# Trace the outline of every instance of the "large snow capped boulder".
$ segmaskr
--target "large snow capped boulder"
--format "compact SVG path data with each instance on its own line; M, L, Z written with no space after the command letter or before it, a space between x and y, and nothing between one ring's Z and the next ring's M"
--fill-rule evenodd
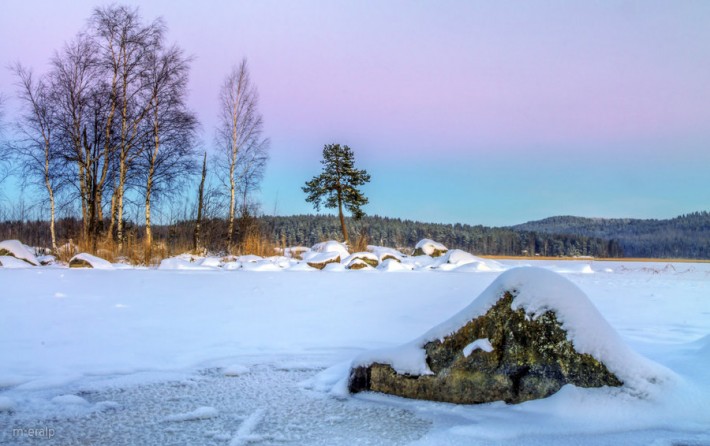
M309 266L321 270L327 265L333 263L340 263L341 258L339 253L335 251L329 251L325 252L319 253L314 252L314 254L304 259Z
M357 252L349 256L342 260L342 262L347 269L361 269L367 266L373 267L377 267L379 265L379 261L378 256L373 253L369 252Z
M345 258L349 256L349 252L346 246L342 243L335 241L331 240L331 241L322 242L315 245L311 248L312 251L317 253L336 252L340 255L341 258Z
M91 255L87 253L80 253L73 257L69 262L69 268L83 268L106 269L112 269L114 268L112 264L104 259Z
M34 266L29 263L25 261L12 256L0 256L0 267L5 268L28 268Z
M662 381L663 369L629 350L580 289L560 275L544 269L528 267L513 269L504 273L464 310L412 342L401 347L366 353L355 359L350 370L348 386L351 393L368 390L412 398L466 404L502 401L516 403L550 396L568 383L580 387L625 386L644 394L644 387Z
M405 255L399 251L395 249L391 248L372 245L367 245L367 251L372 253L376 255L380 264L386 260L391 259L401 263Z
M427 255L433 257L438 257L444 254L449 250L442 244L429 239L421 239L415 247L414 256Z
M0 256L7 256L16 258L34 266L39 266L40 264L35 255L30 248L24 245L19 240L7 240L0 242Z

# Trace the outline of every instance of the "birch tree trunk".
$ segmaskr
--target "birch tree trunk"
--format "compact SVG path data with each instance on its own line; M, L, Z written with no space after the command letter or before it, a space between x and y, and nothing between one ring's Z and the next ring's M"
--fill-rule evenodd
M202 175L198 195L198 205L196 222L193 239L193 248L196 254L200 248L201 240L201 230L202 216L203 204L204 186L206 175L206 164L207 154L205 151L203 161Z

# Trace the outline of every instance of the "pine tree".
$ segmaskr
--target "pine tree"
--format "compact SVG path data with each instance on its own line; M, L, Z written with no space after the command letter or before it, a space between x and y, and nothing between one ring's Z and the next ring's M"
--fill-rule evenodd
M338 208L339 218L345 243L349 241L343 213L343 207L352 214L353 219L361 219L365 214L361 207L367 204L368 200L358 188L370 181L370 175L364 170L356 169L353 151L346 145L332 144L324 146L322 163L323 169L321 174L306 182L306 186L301 188L308 194L306 201L313 204L317 212L323 202L326 208Z

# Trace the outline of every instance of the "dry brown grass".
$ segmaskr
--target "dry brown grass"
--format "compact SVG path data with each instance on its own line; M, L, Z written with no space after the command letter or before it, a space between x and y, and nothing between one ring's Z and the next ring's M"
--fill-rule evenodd
M353 253L358 252L362 252L367 251L367 247L369 243L369 238L366 233L362 232L356 236L351 245L350 251Z
M277 252L277 246L266 237L258 231L247 233L242 240L237 246L236 252L240 255L257 255L263 257L267 257L274 256Z

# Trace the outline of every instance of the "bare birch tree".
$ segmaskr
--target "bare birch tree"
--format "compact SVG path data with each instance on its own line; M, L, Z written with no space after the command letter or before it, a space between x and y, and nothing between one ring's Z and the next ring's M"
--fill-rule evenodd
M59 173L61 169L56 142L55 130L56 126L56 104L52 97L51 87L44 78L40 78L35 81L31 71L18 64L13 67L13 71L17 78L18 96L22 103L23 112L17 124L18 131L21 136L14 146L22 162L23 180L42 184L47 193L50 209L50 234L53 253L57 248L55 226L55 196L61 181Z
M146 124L151 128L147 131L151 134L150 148L143 152L143 170L145 177L144 189L145 207L145 258L147 263L151 260L153 239L151 227L151 199L154 193L167 195L171 195L174 186L195 171L194 153L197 125L197 120L194 114L187 108L185 100L190 61L178 47L172 47L163 52L148 54L148 68L145 79L150 87L150 114Z
M6 180L9 175L10 169L10 149L9 145L5 144L0 144L0 185ZM3 135L4 125L4 109L5 97L0 94L0 139ZM0 194L0 198L2 198L2 194Z
M204 189L207 172L207 154L205 151L203 161L202 172L200 184L198 191L197 213L195 226L193 236L193 252L198 253L202 242L201 238L202 217L204 205Z
M238 158L237 165L238 179L237 188L241 198L241 215L245 218L249 216L250 194L258 190L264 175L266 164L268 160L268 149L270 143L268 139L263 139L260 143L252 144L244 148Z
M150 136L140 130L147 127L141 125L149 114L151 105L144 80L148 54L160 48L164 32L164 25L160 19L146 25L142 23L137 9L131 9L125 6L109 6L95 9L90 22L99 50L100 64L106 72L110 91L110 104L105 126L107 149L116 153L117 173L112 201L110 235L116 229L116 237L119 253L123 245L123 218L126 183L133 163L146 146L140 140ZM116 132L116 141L112 136L112 131Z
M263 128L263 118L258 109L258 91L251 81L246 58L240 64L234 67L225 79L220 92L220 121L217 133L217 141L218 153L217 164L221 178L229 190L229 198L227 240L227 250L231 251L234 244L234 225L238 185L243 178L239 168L240 159L249 150L255 147L263 146L265 151L269 141L262 138Z
M96 242L102 219L102 199L104 190L111 173L111 153L104 144L104 124L109 104L109 92L107 86L100 77L95 44L88 36L80 34L55 55L52 61L52 78L57 108L59 137L62 148L62 156L69 165L75 166L76 180L72 182L81 202L83 240L88 242L92 250L96 251Z

